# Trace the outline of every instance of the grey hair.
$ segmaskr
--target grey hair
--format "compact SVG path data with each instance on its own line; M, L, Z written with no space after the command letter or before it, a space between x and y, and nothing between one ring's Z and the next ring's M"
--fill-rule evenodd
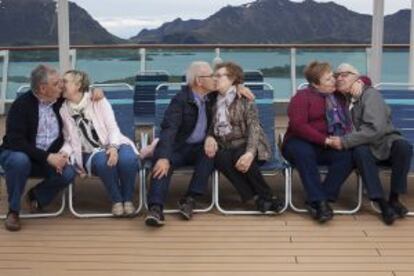
M41 64L36 67L36 68L32 70L31 75L31 90L38 94L38 90L41 84L47 84L49 75L57 73L57 70L54 69L46 65L42 64Z
M194 85L196 77L197 77L199 72L201 68L206 67L211 68L208 62L202 61L195 61L191 63L186 72L186 81L187 85L191 86Z
M358 70L353 66L351 64L345 63L340 64L337 68L336 71L337 72L350 72L356 75L357 76L361 75L360 74Z

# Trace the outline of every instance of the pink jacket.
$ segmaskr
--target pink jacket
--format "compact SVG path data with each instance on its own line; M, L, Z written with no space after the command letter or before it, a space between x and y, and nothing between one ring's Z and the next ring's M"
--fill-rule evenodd
M90 115L94 126L100 141L105 145L103 146L129 144L138 156L139 154L134 143L120 132L119 128L115 119L114 113L110 104L106 98L101 99L103 100L89 102L85 111ZM66 101L65 101L60 110L60 114L62 118L63 124L64 145L62 147L60 151L66 153L70 157L72 164L76 164L78 168L84 171L83 168L82 151L81 142L74 119L70 115L69 108Z

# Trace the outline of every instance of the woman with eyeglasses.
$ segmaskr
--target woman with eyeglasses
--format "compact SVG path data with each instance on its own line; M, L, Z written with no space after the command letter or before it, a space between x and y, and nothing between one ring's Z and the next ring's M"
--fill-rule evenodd
M350 151L341 151L333 149L330 136L342 136L352 130L352 123L342 94L336 93L335 79L330 65L325 62L314 61L306 66L304 73L309 84L308 88L298 91L291 100L288 109L289 123L282 150L284 156L298 171L307 196L306 206L313 218L321 223L331 220L333 216L333 211L329 204L337 199L341 186L353 170L352 156ZM322 182L318 169L320 165L328 167L328 173Z
M219 63L215 68L214 78L216 81L216 88L218 92L217 99L212 111L213 117L208 137L205 142L205 151L207 156L211 158L215 158L215 167L226 176L239 193L243 202L247 202L251 200L255 200L257 209L261 212L272 211L277 212L282 209L283 203L273 195L271 189L260 172L259 165L270 159L271 155L271 148L259 121L257 108L253 102L246 99L237 97L236 92L236 86L243 82L243 72L241 67L234 63L230 62Z

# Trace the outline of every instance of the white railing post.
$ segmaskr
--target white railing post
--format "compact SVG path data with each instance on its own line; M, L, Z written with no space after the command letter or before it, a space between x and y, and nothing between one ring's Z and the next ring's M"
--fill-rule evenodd
M1 51L0 52L0 57L3 57L2 79L1 85L1 89L0 94L1 92L0 99L0 114L3 115L5 114L5 106L7 89L8 81L8 75L9 55L9 50L3 50Z
M291 94L293 97L296 93L296 48L291 48L290 53L290 67L291 85Z
M411 14L410 33L410 44L409 63L409 76L408 81L411 85L412 84L414 83L414 0L411 0Z
M70 43L69 32L70 28L69 23L69 11L68 0L58 0L57 5L58 30L59 54L59 59L60 71L62 74L68 70L69 70L71 66L69 54Z
M69 52L70 59L71 63L71 69L75 69L76 68L77 56L77 50L75 49L71 49Z
M140 59L140 72L143 73L146 71L146 50L145 48L141 48L139 49Z
M223 61L221 57L220 58L221 51L220 53L220 48L215 48L215 56L212 62L212 66L214 67L218 64L222 63Z
M381 79L382 67L382 52L383 42L384 20L384 0L373 0L373 8L372 31L372 37L371 39L372 51L370 59L370 72L369 76L372 80L373 84L380 83Z

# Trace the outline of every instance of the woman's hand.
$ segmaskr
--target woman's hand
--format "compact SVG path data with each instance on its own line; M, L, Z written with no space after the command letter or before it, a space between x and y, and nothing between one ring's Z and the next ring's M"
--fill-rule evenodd
M254 158L253 154L251 152L247 152L241 156L238 160L235 165L236 169L243 173L246 173L249 169L251 165Z
M93 102L99 101L105 97L103 90L100 88L92 88L91 91L91 96L90 96L92 101L95 101Z
M218 146L216 141L212 136L208 136L205 141L204 146L205 154L206 154L208 158L214 158L216 153L218 149Z
M242 85L237 85L236 91L237 95L239 98L244 97L248 99L249 101L253 101L255 100L255 96L251 91L250 89Z
M350 94L354 97L355 97L361 94L362 90L364 86L364 84L362 80L359 79L353 83L350 90Z
M108 158L107 165L110 167L112 167L116 165L118 161L118 150L114 147L109 147L106 152L107 156L108 154Z

